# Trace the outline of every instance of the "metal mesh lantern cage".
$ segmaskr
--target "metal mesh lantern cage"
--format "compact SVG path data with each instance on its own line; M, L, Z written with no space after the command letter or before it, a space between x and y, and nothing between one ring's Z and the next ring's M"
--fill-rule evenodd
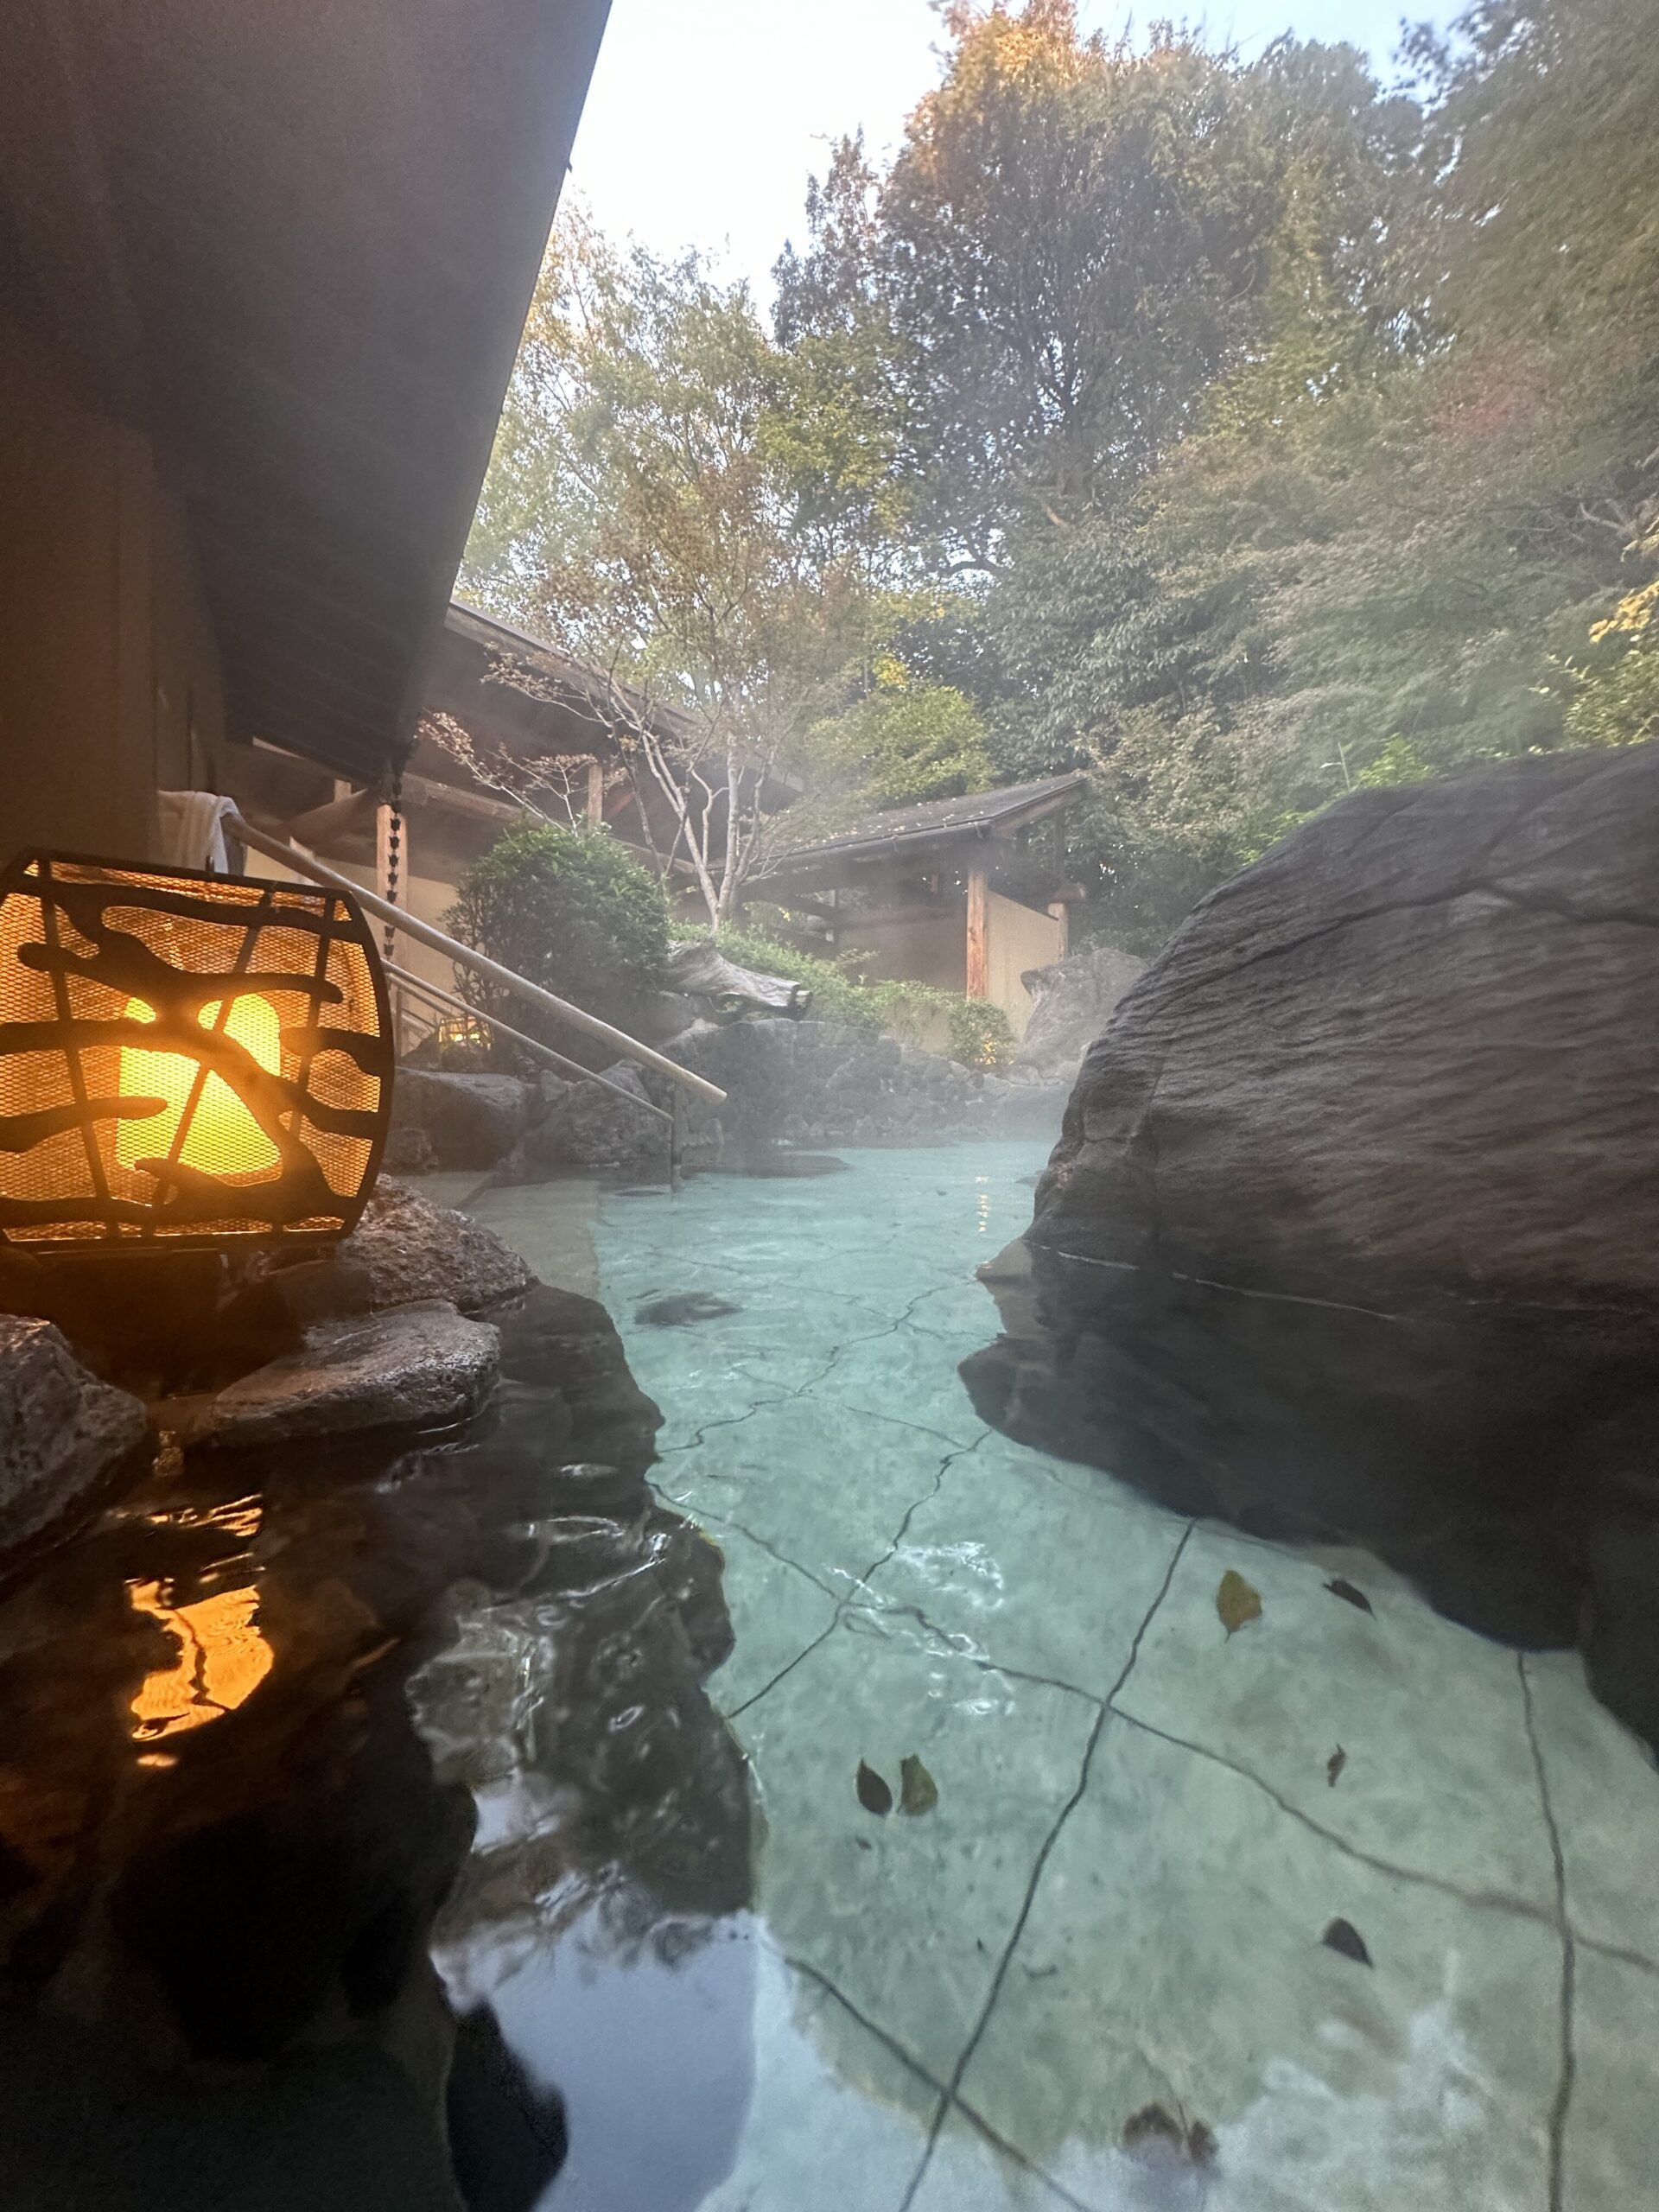
M394 1052L385 982L362 912L346 893L294 885L30 852L0 874L0 1238L35 1246L118 1248L329 1240L354 1225L378 1172L390 1110Z

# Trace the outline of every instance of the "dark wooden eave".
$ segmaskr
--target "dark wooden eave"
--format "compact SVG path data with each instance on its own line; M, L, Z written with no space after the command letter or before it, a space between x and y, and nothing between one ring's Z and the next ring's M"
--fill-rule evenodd
M480 738L521 755L617 755L612 700L605 679L543 642L459 600L447 609L442 632L431 657L424 702L426 708L451 715ZM690 730L685 718L670 707L651 707L626 686L616 687L623 710L642 721L649 714L652 724L670 738Z
M220 646L231 734L287 746L353 779L372 780L407 753L430 651L444 617L607 10L608 0L14 0L0 73L0 274L27 299L27 315L98 406L147 432L188 507Z
M895 861L946 861L965 857L975 849L1075 804L1087 786L1087 775L1081 771L958 797L925 802L874 815L855 829L834 838L775 854L753 880L779 885L835 880L868 865Z

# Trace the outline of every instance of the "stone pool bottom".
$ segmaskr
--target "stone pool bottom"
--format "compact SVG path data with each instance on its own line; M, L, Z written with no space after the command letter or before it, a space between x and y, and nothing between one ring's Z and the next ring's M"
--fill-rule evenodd
M718 1541L737 1643L709 1688L747 1757L759 1815L753 1910L699 1928L671 1916L624 1940L596 1906L575 1910L556 1943L452 1941L441 1960L457 1999L489 1998L519 2059L569 2098L572 2156L543 2202L563 2212L969 2212L1068 2206L1090 2212L1631 2212L1659 2192L1659 1783L1650 1756L1590 1698L1577 1655L1518 1656L1447 1623L1365 1554L1287 1550L1173 1516L1103 1476L1014 1445L977 1421L955 1370L995 1328L973 1269L1026 1224L1042 1147L847 1153L848 1173L799 1181L701 1178L683 1192L601 1193L593 1231L599 1280L640 1382L664 1408L658 1489ZM481 1192L468 1207L555 1279L582 1204L570 1185ZM1151 2101L1214 2130L1213 2161L1123 2154L1123 2123ZM897 1787L906 1755L925 1762L938 1803L916 1817L865 1810L854 1780L862 1760ZM710 1292L740 1310L680 1328L636 1324L644 1301ZM1262 1615L1229 1637L1215 1600L1230 1567L1261 1593ZM1363 1938L1369 1967L1320 1942L1338 1917ZM513 1827L511 1789L483 1805L483 1841ZM1370 1615L1326 1591L1338 1574L1365 1592Z

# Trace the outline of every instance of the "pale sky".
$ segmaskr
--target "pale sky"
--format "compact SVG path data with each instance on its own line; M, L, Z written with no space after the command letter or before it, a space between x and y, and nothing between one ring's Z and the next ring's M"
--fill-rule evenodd
M660 252L693 245L720 254L727 274L749 276L762 300L770 299L769 269L789 235L801 241L806 176L824 168L830 142L859 125L877 153L897 143L906 115L936 79L942 28L929 0L615 0L575 149L570 182L607 232L632 235ZM1281 31L1363 47L1386 72L1405 12L1444 22L1458 10L1444 0L1211 0L1202 14L1211 33L1252 55ZM1126 19L1122 0L1080 0L1084 28L1117 31ZM1157 9L1142 7L1135 20L1146 22Z

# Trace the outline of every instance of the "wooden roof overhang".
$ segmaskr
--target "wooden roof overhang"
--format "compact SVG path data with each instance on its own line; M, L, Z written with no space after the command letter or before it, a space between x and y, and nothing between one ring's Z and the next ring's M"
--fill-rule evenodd
M517 760L596 758L606 769L627 767L632 783L613 782L607 798L607 817L626 835L631 834L639 803L652 809L654 835L665 848L674 836L674 816L648 770L640 773L638 753L618 738L617 709L662 735L671 757L678 747L695 747L697 734L691 718L671 704L648 702L626 685L610 686L604 677L528 633L458 600L450 606L431 663L424 702L426 710L449 715L485 747L498 747ZM453 781L461 772L429 734L421 737L413 758L417 767L435 779ZM767 773L763 804L769 811L785 807L798 796L798 785L774 771Z
M1078 772L950 799L931 801L878 816L841 836L773 855L752 882L756 892L810 891L899 868L921 871L971 866L976 858L989 860L1008 854L1011 839L1027 826L1074 805L1088 785L1085 773Z
M621 758L604 680L545 643L457 600L449 605L429 668L423 707L454 716L477 739L502 747L518 758L595 756L607 761ZM671 738L688 726L671 709L652 709L652 722ZM621 686L623 702L643 717L646 704Z
M22 289L28 321L71 368L88 402L147 432L189 513L221 652L230 734L267 739L364 781L404 757L467 531L604 23L609 0L331 0L325 9L273 0L19 0L9 14L0 86L0 266Z

